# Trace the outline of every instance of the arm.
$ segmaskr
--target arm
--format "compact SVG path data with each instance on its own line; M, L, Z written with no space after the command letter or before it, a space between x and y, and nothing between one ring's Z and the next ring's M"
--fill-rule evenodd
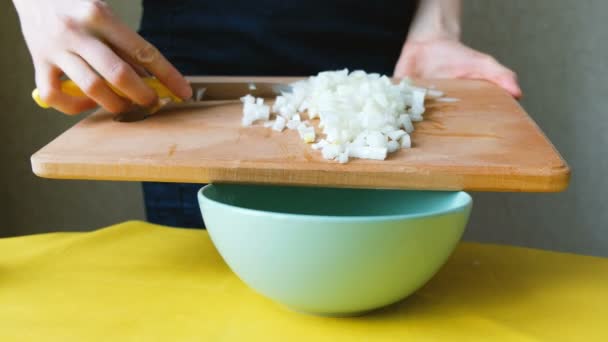
M514 72L502 65L491 56L469 48L460 42L460 32L461 0L421 0L419 8L411 25L410 30L394 72L395 77L447 78L483 79L495 83L517 98L521 97L522 93L517 81L517 77Z
M129 102L115 94L105 82L108 82L128 96L131 101L143 106L149 106L157 101L156 94L140 78L140 74L148 72L155 76L177 95L186 98L191 97L191 89L182 75L161 55L159 51L118 19L104 1L96 0L13 0L20 19L22 31L32 58L36 74L36 83L43 100L55 108L67 114L76 114L99 105L111 112L121 112L128 108ZM64 75L68 76L87 94L88 98L79 98L68 96L60 91L60 78Z

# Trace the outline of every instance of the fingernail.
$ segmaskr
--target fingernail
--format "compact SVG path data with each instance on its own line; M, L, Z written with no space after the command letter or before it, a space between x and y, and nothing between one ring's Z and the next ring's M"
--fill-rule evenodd
M180 86L178 96L185 100L192 98L193 92L192 88L188 82L185 82Z
M188 86L184 88L184 90L182 98L186 100L191 98L193 96L193 92L191 87L189 84Z

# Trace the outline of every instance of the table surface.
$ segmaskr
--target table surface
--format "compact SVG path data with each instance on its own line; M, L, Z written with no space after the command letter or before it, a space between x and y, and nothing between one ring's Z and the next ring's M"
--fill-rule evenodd
M89 233L59 233L0 239L0 341L7 341L298 341L403 341L407 340L444 341L575 341L608 341L608 331L605 324L608 315L608 259L557 253L512 247L466 243L461 244L441 271L424 287L405 301L366 316L351 318L324 318L294 313L250 290L228 268L217 253L205 231L161 227L141 222L128 222Z
M295 131L279 133L261 126L245 128L241 126L242 104L206 104L159 113L141 122L120 123L113 120L113 115L102 111L85 118L32 156L32 168L37 175L48 178L199 183L220 182L348 187L442 190L553 192L564 190L569 183L570 169L539 128L518 103L503 90L488 82L467 80L418 81L422 85L433 85L460 101L453 103L429 102L424 122L417 123L412 138L414 148L397 151L384 161L353 160L345 165L324 160L318 151L303 143ZM220 77L200 77L193 80L220 81L227 79ZM272 78L277 81L290 82L293 78Z

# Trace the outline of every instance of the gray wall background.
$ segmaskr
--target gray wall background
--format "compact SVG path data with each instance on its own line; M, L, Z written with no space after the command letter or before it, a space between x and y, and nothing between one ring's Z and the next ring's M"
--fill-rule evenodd
M608 30L605 26L605 15L608 11L608 2L601 0L571 1L567 0L499 1L467 0L465 4L463 40L469 45L492 54L518 72L525 95L522 104L538 123L572 167L573 175L570 188L566 192L557 194L475 194L475 210L465 238L470 240L502 243L587 254L608 256L608 204L606 195L608 167L608 122L606 97L608 93ZM4 1L0 13L0 73L5 81L0 83L0 103L4 107L0 117L0 189L4 192L0 199L0 237L63 230L90 230L126 220L144 218L141 190L137 183L62 181L37 179L30 171L29 156L78 120L35 108L28 94L34 85L31 63L21 36L16 15L9 2ZM140 12L140 1L108 1L127 22L136 28Z

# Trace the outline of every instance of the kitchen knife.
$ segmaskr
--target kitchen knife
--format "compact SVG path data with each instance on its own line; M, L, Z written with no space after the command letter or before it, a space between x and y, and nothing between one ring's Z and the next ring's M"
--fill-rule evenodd
M287 84L272 82L256 82L230 81L230 80L214 82L202 82L192 81L190 84L192 88L193 97L187 100L183 100L175 95L158 80L156 78L148 77L143 79L147 85L154 89L158 96L159 101L155 106L149 107L143 107L135 105L128 111L115 116L115 120L123 122L129 122L140 121L162 109L175 108L189 104L206 101L223 101L238 100L242 97L249 94L256 97L268 98L272 98L282 93L291 91L291 86ZM62 81L61 88L63 92L71 96L86 96L73 81L69 80ZM41 99L38 89L35 89L32 94L33 98L38 105L43 108L51 107ZM115 93L122 97L127 98L124 94L111 85L109 85Z

